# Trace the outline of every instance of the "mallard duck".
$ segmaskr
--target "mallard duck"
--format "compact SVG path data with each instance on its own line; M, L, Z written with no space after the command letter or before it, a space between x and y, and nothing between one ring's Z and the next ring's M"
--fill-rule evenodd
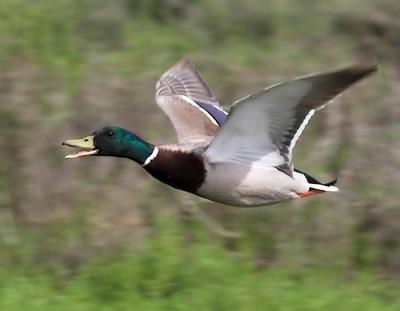
M289 200L298 199L325 192L334 192L339 190L334 185L337 180L327 183L322 183L308 174L293 167L292 155L296 143L307 124L316 111L323 108L348 87L377 70L376 63L360 63L339 70L305 76L274 85L236 101L228 113L223 108L202 78L199 72L189 59L183 59L162 75L156 85L156 101L160 108L166 113L176 130L178 143L174 144L157 146L146 141L128 130L115 126L107 126L97 130L85 138L66 140L63 145L81 148L78 153L67 155L67 160L89 156L108 156L128 158L143 166L145 170L158 180L180 190L186 191L213 201L235 206L256 206L267 205Z

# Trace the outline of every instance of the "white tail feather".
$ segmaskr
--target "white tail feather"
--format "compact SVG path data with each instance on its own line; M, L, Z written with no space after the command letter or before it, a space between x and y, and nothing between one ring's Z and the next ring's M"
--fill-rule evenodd
M330 192L336 192L340 189L332 185L328 186L319 184L315 184L309 183L309 187L313 188L314 189Z

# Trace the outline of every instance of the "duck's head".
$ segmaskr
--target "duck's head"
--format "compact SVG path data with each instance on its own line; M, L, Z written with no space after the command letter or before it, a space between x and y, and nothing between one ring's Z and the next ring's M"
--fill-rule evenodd
M64 141L62 145L79 148L81 150L76 153L68 155L64 158L70 159L79 158L87 156L109 156L129 158L143 164L147 158L151 155L154 149L154 145L147 143L135 134L117 126L107 126L97 130L90 135L80 139L72 139Z

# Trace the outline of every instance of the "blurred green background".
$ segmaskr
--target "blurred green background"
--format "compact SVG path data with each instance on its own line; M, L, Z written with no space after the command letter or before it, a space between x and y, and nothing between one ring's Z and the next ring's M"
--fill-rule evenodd
M0 310L251 310L400 310L400 139L400 35L400 4L398 0L333 0L329 1L261 0L113 0L1 0L0 6ZM105 158L64 161L67 151L59 144L66 138L81 137L106 124L117 124L136 132L154 143L172 142L176 138L170 123L154 102L154 86L159 76L183 56L190 56L226 108L236 99L276 82L317 71L333 69L375 54L380 64L379 73L348 91L327 109L320 112L305 131L296 151L296 166L326 181L338 176L341 192L263 208L243 209L219 205L174 190L149 177L140 167L127 160Z

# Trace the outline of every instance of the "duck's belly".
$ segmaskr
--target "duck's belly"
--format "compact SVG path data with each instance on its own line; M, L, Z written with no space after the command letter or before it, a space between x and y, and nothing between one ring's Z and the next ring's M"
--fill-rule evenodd
M303 183L272 167L250 167L234 164L220 164L212 165L206 164L207 173L205 183L197 190L196 194L205 198L218 202L229 205L249 207L272 204L297 198L299 193L309 190L307 184Z

